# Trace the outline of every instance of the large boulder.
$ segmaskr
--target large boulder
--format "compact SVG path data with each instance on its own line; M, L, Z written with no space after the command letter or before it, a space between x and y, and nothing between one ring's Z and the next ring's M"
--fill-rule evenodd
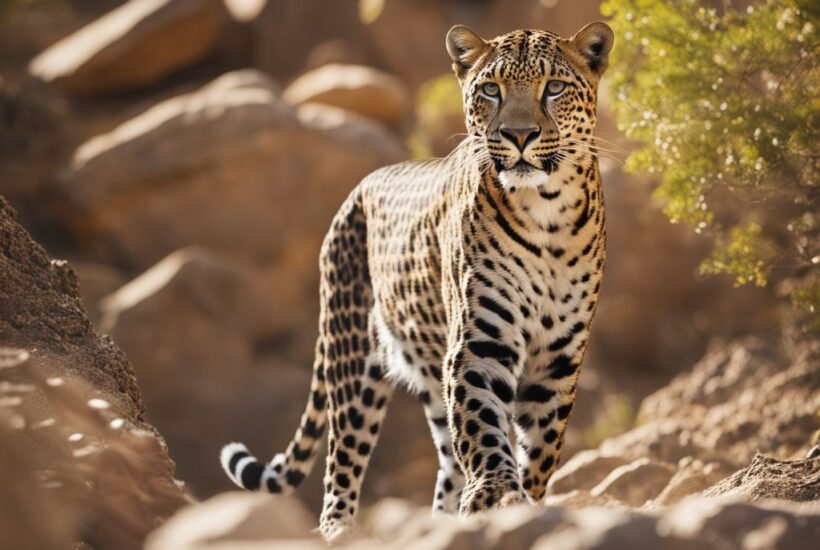
M310 362L299 364L292 357L292 346L312 350L312 341L290 337L293 325L303 325L317 313L299 302L308 300L299 278L301 272L282 266L274 272L264 272L249 265L209 251L193 248L176 251L147 271L101 300L101 326L127 351L139 375L150 420L166 437L179 474L195 494L204 496L229 486L216 461L221 446L236 437L271 455L270 440L283 446L297 425L309 388Z
M336 209L355 184L375 168L401 160L405 152L396 138L376 123L337 108L313 105L298 109L281 100L277 87L264 75L251 70L228 73L199 90L163 102L105 134L94 138L78 148L71 168L60 185L59 215L76 237L85 239L86 247L109 261L119 261L142 270L182 246L203 245L238 257L260 261L275 259L300 243L309 243L310 251L318 251L318 245Z
M124 92L151 84L174 71L199 61L215 47L228 16L222 0L131 0L102 17L61 40L36 57L28 67L32 75L51 84L63 92L74 95L87 95Z
M0 440L5 486L2 499L4 513L3 538L13 547L48 548L83 541L95 547L135 548L165 518L189 500L174 476L174 463L169 459L164 441L144 417L144 404L132 370L121 350L108 337L101 337L93 330L80 299L76 276L65 262L51 260L16 221L14 211L0 197L0 391ZM34 507L43 525L33 528L26 510ZM11 496L25 492L26 496L16 501Z
M404 84L396 77L366 66L337 64L333 63L325 65L301 75L287 87L283 93L284 99L294 104L317 103L343 108L387 124L396 124L409 114L409 92Z
M677 470L673 465L657 461L653 461L647 458L642 458L614 469L610 474L590 491L592 496L607 495L631 506L640 507L660 493L667 485Z
M182 510L160 529L151 535L146 543L146 550L192 550L196 548L217 547L228 548L239 541L246 543L256 542L263 545L272 533L277 533L277 537L291 548L323 550L326 546L313 531L314 519L310 513L297 502L246 492L230 492L216 496L203 503L190 506Z

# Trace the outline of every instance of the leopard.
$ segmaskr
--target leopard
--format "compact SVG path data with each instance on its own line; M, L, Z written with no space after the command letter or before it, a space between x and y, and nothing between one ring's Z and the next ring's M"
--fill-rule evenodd
M469 515L516 504L544 504L548 481L557 466L600 293L605 257L605 211L595 130L598 90L615 37L605 22L593 22L568 38L544 30L518 30L487 40L465 25L455 25L444 40L461 90L467 135L445 158L408 161L375 170L353 189L333 219L320 251L319 326L308 401L292 442L269 462L260 462L242 443L230 443L221 450L221 465L231 480L243 489L286 495L292 493L311 471L327 428L327 455L319 530L327 541L336 541L355 531L363 480L395 388L402 387L416 395L423 407L439 461L433 499L433 513Z

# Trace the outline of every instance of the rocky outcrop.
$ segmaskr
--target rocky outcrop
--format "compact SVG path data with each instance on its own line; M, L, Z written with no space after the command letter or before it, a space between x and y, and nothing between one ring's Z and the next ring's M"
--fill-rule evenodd
M400 160L404 154L402 145L381 126L343 110L319 106L294 107L281 100L276 84L256 71L239 71L224 75L199 90L163 102L112 130L85 143L76 152L72 166L58 189L64 200L58 206L60 216L75 237L83 239L89 250L103 250L103 258L117 257L128 266L145 269L176 249L190 245L201 245L237 257L265 262L280 256L295 243L321 239L337 207L356 183L374 168Z
M29 66L29 73L70 95L88 95L124 92L151 84L176 70L197 62L214 48L228 17L222 0L132 0L61 40L36 57Z
M796 458L805 456L809 445L809 436L816 428L816 412L820 407L820 370L817 350L811 345L803 345L790 360L777 352L777 348L761 339L751 338L729 344L710 353L688 373L679 376L668 385L645 399L638 413L639 426L630 432L606 441L599 447L603 455L618 455L635 459L646 456L674 463L689 456L708 462L714 461L729 463L737 468L746 465L759 452L781 458Z
M300 76L286 88L283 94L284 99L294 104L316 103L328 105L348 110L387 124L394 124L399 122L410 113L409 93L404 84L398 78L369 67L353 65L327 64Z
M550 493L558 495L574 489L594 496L605 495L625 504L640 506L649 501L655 506L673 504L686 496L705 490L719 480L752 462L758 451L778 459L798 459L805 456L811 444L811 435L816 428L816 412L820 407L820 365L814 345L802 344L786 367L775 346L761 339L748 338L714 350L693 368L644 400L639 410L639 425L626 433L604 441L598 449L579 453L558 470L550 481Z
M144 409L135 377L124 354L109 338L99 336L93 329L80 299L77 279L72 269L63 261L49 259L45 252L15 220L16 215L6 201L0 198L0 273L0 345L34 351L36 357L64 369L66 375L84 380L116 401L117 408L132 422L142 421Z
M4 471L15 473L4 478L2 497L4 540L13 547L40 548L67 547L72 541L83 541L95 547L138 548L145 535L189 499L174 478L174 465L168 456L166 445L154 428L143 420L144 405L131 367L122 352L109 338L99 336L92 328L80 300L76 276L65 262L51 260L16 222L13 210L0 198L0 446ZM39 518L39 525L31 525L32 518Z
M813 458L797 461L783 461L761 455L756 455L750 465L704 491L703 496L726 496L748 500L769 499L780 499L801 502L820 502L820 459Z

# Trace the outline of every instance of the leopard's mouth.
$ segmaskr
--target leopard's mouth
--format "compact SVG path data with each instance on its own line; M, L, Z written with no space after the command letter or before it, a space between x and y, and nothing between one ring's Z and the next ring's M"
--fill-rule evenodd
M555 152L538 158L541 162L542 166L537 166L531 162L522 157L518 159L515 163L510 166L503 166L503 164L497 166L499 172L506 171L516 175L525 176L538 171L544 172L549 175L558 169L558 156Z
M510 169L515 172L522 175L538 169L534 165L527 161L522 158L517 161L517 163Z

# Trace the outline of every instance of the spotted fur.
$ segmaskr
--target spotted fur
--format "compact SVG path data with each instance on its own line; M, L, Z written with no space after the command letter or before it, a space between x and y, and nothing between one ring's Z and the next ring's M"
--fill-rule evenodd
M296 435L287 450L266 464L258 462L242 444L230 444L222 451L222 466L234 482L247 489L288 494L310 470L327 423L329 440L321 530L327 539L336 539L353 525L364 477L394 386L401 384L417 395L424 407L440 462L434 497L434 512L472 513L525 500L538 504L545 495L546 483L558 463L565 429L575 401L576 383L600 289L604 262L604 207L598 163L593 142L598 83L612 44L612 33L604 23L591 23L569 40L545 31L516 31L486 42L465 26L453 27L446 41L462 90L469 137L445 159L397 164L372 173L351 193L334 219L321 251L321 316L310 398Z

